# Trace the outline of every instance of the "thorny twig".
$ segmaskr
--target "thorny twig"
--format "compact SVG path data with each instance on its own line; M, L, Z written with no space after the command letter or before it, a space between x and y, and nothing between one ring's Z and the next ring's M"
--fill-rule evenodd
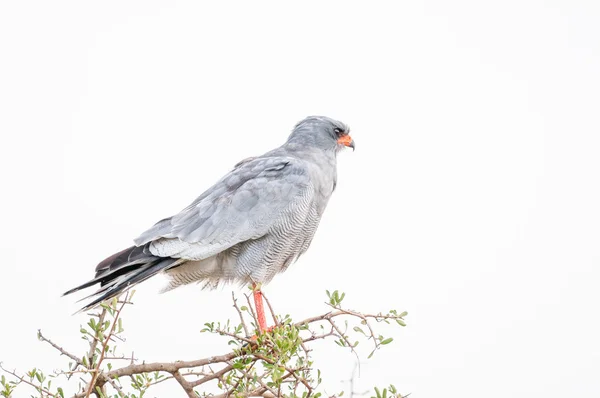
M244 294L245 297L248 304L248 307L251 313L253 319L257 328L258 328L258 323L257 316L255 312L254 308L251 302L250 297L248 294ZM264 294L263 297L264 299Z
M377 337L370 321L402 320L403 314L397 314L393 311L388 314L364 314L328 303L332 311L294 323L285 320L278 321L269 301L265 298L275 322L279 327L273 336L268 335L259 342L249 338L249 330L236 298L232 295L233 305L240 319L240 326L236 330L243 330L244 336L236 331L221 327L211 328L210 331L231 337L241 346L232 352L222 355L187 361L138 363L132 352L131 357L114 355L114 348L110 352L112 356L106 355L109 342L121 339L115 331L124 305L130 303L128 295L111 312L112 319L106 335L99 333L91 334L87 366L76 356L44 336L38 331L39 338L75 362L75 368L71 371L57 372L56 375L91 374L90 382L84 381L86 388L74 397L88 397L93 393L99 396L98 389L104 394L105 386L110 385L121 398L127 396L117 379L124 376L132 378L141 375L154 373L160 377L145 379L144 389L167 380L176 380L188 397L198 397L194 389L217 380L224 390L224 394L210 394L214 397L243 396L281 396L282 385L290 385L295 395L299 385L306 389L306 397L310 397L314 392L316 386L315 381L309 376L311 369L309 359L311 350L308 345L313 341L336 337L356 355L355 346L346 334L347 328L343 330L335 320L340 317L349 317L357 319L369 329L365 337L373 339L376 350L381 344L382 336ZM299 366L287 366L278 357L277 339L285 338L294 331L298 352L305 358L298 362ZM49 397L57 397L53 393L13 372L8 371L0 366L1 369ZM129 365L111 369L102 369L102 363L108 359L115 360L131 360ZM269 369L280 368L285 372L279 376L277 384L266 383L264 377L272 377ZM99 313L94 314L100 324L104 323L108 313L106 305ZM248 312L256 324L256 315L249 296L244 294L248 303ZM320 325L324 323L330 326L319 333L310 329L310 325ZM95 364L93 359L99 345L99 356ZM254 366L258 363L264 364L259 369ZM235 363L242 359L242 367ZM243 379L244 385L238 388Z
M102 342L95 334L91 336L93 337L91 344L90 342L90 349L88 353L87 358L88 366L91 366L93 362L93 357L96 351L97 345L98 343L102 343ZM98 314L91 314L91 316L95 316L98 317L98 324L100 325L104 323L105 315L106 317L107 312L106 308L102 308L101 312Z
M40 329L38 329L38 337L40 340L45 342L49 344L63 355L67 356L75 362L75 365L81 365L83 366L81 359L70 353L63 348L59 346L49 339L48 339L44 336L43 335Z
M272 306L269 299L264 295L263 294L263 298L266 302L271 314L275 325L279 324L278 323L278 320L276 316Z
M107 379L107 381L118 393L119 397L124 397L126 396L122 389L115 380L111 379Z
M236 299L235 294L232 290L232 294L233 306L236 310L240 318L241 323L243 327L245 334L246 338L250 336L245 320L241 311L237 304L237 297Z
M56 397L56 394L54 394L49 391L40 385L37 385L25 379L24 376L19 376L15 371L11 371L3 367L2 363L0 361L0 369L5 372L13 376L19 380L19 382L22 382L27 384L33 387L37 390L44 393L45 394L49 397Z
M113 317L114 318L108 334L102 344L102 347L99 358L96 365L87 393L86 398L90 395L92 391L95 391L96 383L100 373L100 368L105 356L107 348L112 336L114 336L115 329L117 325L117 321L120 316L120 314L126 304L127 304L130 293L128 291L125 295L125 298L121 305L116 311ZM105 315L107 310L105 308L103 311L103 315ZM98 387L102 388L102 384ZM91 366L91 359L90 364Z

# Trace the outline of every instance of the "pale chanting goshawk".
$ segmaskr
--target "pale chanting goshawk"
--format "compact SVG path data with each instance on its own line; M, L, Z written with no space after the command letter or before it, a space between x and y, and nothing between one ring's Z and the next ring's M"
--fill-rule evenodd
M134 245L105 259L97 265L94 279L68 291L65 295L99 283L101 288L86 298L95 298L81 310L90 309L103 301L117 296L133 286L159 273L164 273L169 281L164 291L192 283L199 283L205 288L214 288L223 283L252 284L260 331L267 329L260 285L267 283L278 273L283 271L308 249L330 197L335 189L337 180L336 155L344 147L354 148L354 143L345 124L327 117L313 115L299 122L283 145L260 156L248 158L238 163L232 170L178 214L160 221L137 238Z

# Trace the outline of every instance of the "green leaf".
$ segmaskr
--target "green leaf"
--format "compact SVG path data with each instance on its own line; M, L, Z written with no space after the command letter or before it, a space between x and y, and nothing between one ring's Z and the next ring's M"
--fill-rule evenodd
M244 368L244 364L240 362L236 362L232 365L233 369L240 369Z
M353 329L354 331L362 333L364 335L365 333L360 327L356 326Z
M381 394L378 388L376 387L374 388L376 393L377 398L381 398Z
M381 344L384 345L391 343L393 340L393 338L389 337L391 338L388 338L384 340L381 341Z

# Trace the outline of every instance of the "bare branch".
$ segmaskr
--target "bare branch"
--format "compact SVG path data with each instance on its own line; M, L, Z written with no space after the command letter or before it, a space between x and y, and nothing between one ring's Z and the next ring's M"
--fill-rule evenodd
M245 334L246 337L250 337L250 333L249 332L242 313L240 309L237 304L237 300L235 296L235 294L232 290L232 294L233 306L236 310L240 318Z
M126 396L121 387L112 379L107 379L107 382L118 392L119 396L120 397L124 397Z
M266 302L271 314L275 325L276 325L279 323L276 316L272 306L270 302L264 293L263 294L263 298Z
M42 334L41 329L38 329L38 337L40 340L45 342L49 344L61 353L61 355L64 355L68 357L74 361L76 365L80 365L83 366L81 359L70 353L50 340L51 339L48 339Z
M258 325L257 316L254 309L250 299L250 296L246 294L244 294L245 297L247 301L249 310L250 310L252 317L257 328L258 328Z
M248 344L256 344L255 340L249 339L251 338L246 338L235 334L222 329L218 328L214 331L222 335L224 335L238 339L247 343Z
M220 377L229 372L233 369L233 366L229 365L228 366L222 369L221 370L196 381L190 383L191 387L196 387L209 381L220 378Z

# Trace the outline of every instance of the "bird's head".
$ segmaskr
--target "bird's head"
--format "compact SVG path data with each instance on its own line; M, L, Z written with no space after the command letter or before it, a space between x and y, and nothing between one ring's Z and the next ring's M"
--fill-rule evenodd
M324 116L309 116L298 123L294 128L288 140L295 144L307 146L314 146L324 150L333 150L337 152L345 147L351 147L354 151L355 147L355 143L349 134L350 130L348 126L341 122Z

